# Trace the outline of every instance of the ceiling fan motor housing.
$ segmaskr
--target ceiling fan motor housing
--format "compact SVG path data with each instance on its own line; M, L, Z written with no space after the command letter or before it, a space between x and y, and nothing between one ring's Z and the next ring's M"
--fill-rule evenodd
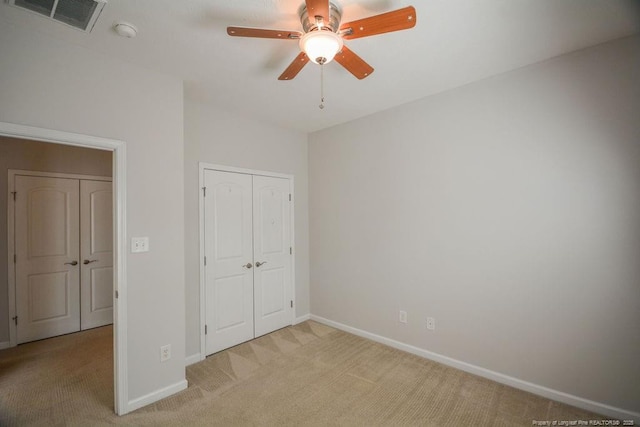
M301 23L305 33L318 30L329 30L335 33L337 32L340 26L342 11L338 6L331 2L329 4L329 22L325 22L321 19L319 23L315 16L309 16L306 4L303 4L299 11Z

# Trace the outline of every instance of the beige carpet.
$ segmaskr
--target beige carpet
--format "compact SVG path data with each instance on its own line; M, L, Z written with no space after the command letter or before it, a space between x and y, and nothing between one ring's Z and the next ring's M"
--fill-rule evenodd
M20 346L16 348L0 351L0 425L165 425L169 426L212 425L370 426L379 425L462 426L531 426L533 420L589 420L606 418L483 379L308 320L214 355L187 368L188 390L122 417L113 414L111 328L107 327Z

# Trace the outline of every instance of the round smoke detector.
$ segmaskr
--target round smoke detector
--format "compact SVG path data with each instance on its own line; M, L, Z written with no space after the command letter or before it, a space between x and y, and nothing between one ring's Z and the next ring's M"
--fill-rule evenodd
M135 37L137 34L137 28L133 25L129 23L125 22L116 22L113 27L116 33L122 37L131 38Z

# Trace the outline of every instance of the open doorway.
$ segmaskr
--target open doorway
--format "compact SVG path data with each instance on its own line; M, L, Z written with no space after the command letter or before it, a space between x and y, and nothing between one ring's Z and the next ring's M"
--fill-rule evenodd
M119 141L5 123L0 123L0 143L17 145L21 148L16 152L29 153L23 163L15 163L9 168L18 169L39 170L51 173L88 173L92 175L111 176L113 195L112 203L113 273L113 338L110 344L113 350L113 371L114 409L117 414L127 413L126 366L126 292L124 268L125 240L124 222L125 214L124 206L125 194L124 176L125 166L125 144ZM15 283L10 283L8 267L0 284L7 286L0 286L0 313L8 313L0 319L0 349L17 345L16 328L10 327L10 323L16 315L14 308L9 307L8 301L15 296ZM0 252L6 252L2 259L9 267L13 261L15 251L3 242L4 249ZM2 169L0 183L7 189L7 171ZM106 159L106 163L90 172L82 168L93 167ZM59 156L74 156L77 161L67 161ZM7 207L2 210L3 216L9 211ZM12 197L11 192L7 191L6 198ZM5 234L8 227L2 227ZM5 219L4 224L10 225ZM30 162L31 166L24 165ZM8 241L5 236L4 242Z
M0 137L0 170L8 170L8 185L10 197L0 197L0 217L4 213L1 205L6 203L7 220L8 251L13 253L13 264L8 266L9 312L16 313L9 322L10 336L15 336L19 344L113 324L113 262L112 153L108 151ZM0 257L0 269L4 268L7 257Z

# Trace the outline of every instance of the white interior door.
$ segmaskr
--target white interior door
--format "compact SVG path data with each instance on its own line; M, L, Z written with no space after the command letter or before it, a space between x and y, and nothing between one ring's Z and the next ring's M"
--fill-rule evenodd
M80 180L80 207L81 265L80 298L81 330L107 325L113 323L113 258L112 183L105 181Z
M80 329L79 290L79 180L44 177L16 176L15 183L16 199L15 210L16 285L17 341L21 343L76 331Z
M290 184L289 179L260 176L253 176L253 198L254 254L255 267L254 276L254 307L255 337L260 336L291 324L292 316L292 296L291 259L290 248L291 244L290 207L289 195L290 191Z
M206 319L207 330L206 339L206 355L210 354L254 338L253 299L252 217L252 180L250 175L204 170L204 182L207 190L204 200L205 254L206 258L205 275Z

